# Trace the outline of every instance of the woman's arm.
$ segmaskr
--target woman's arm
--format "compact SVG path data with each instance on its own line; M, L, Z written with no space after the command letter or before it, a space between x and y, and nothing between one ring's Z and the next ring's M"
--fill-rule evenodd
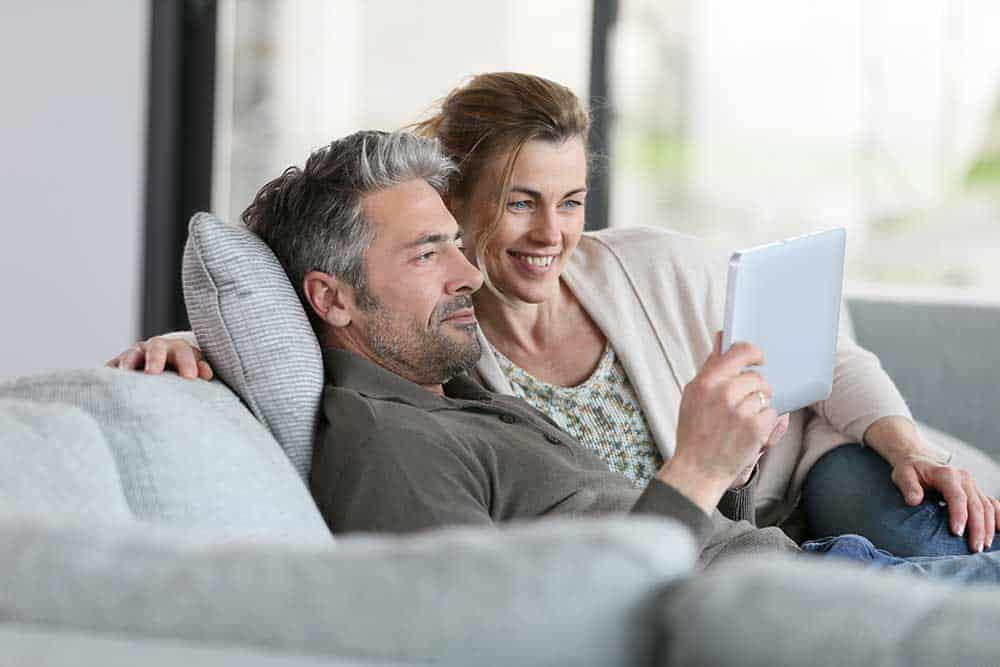
M949 454L932 447L920 437L904 400L875 355L862 348L843 334L838 342L833 388L829 398L811 406L838 431L872 448L893 467L892 479L909 505L914 506L923 501L926 488L938 491L947 500L951 531L957 535L964 535L971 551L978 552L991 543L1000 520L1000 502L983 492L967 471L948 465Z

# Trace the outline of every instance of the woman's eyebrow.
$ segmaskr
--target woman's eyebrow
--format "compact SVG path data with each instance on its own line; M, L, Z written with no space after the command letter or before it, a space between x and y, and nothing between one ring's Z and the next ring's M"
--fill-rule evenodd
M538 199L542 196L540 192L526 187L518 186L513 186L509 189L511 193L515 192L522 193L531 197ZM563 198L586 192L587 188L585 187L580 187L564 194L562 197Z

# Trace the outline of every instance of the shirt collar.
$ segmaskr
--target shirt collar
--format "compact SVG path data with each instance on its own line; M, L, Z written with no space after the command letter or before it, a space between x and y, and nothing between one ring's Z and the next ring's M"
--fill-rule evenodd
M489 397L489 393L466 374L455 377L444 385L444 398L398 375L359 355L337 348L326 348L323 352L326 379L329 384L356 392L368 397L402 402L426 409L437 409L455 407L450 399L479 400Z

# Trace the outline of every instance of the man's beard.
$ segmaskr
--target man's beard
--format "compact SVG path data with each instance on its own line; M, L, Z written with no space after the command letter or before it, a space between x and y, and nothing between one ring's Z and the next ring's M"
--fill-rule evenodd
M392 313L372 295L366 294L360 301L363 308L369 315L365 335L372 353L380 365L417 384L426 385L443 384L458 375L471 371L479 361L481 354L481 346L475 334L475 325L460 328L467 329L467 339L463 341L448 335L442 329L446 326L454 326L441 321L459 310L472 307L472 299L467 296L458 297L435 308L430 318L431 328L421 327Z

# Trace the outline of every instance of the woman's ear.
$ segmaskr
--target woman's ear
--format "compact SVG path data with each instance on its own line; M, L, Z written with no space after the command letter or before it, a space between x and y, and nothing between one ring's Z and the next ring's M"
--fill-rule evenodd
M348 326L351 322L351 305L353 301L353 291L350 287L332 275L319 271L311 271L303 278L303 292L310 307L317 316L332 327L341 328Z

